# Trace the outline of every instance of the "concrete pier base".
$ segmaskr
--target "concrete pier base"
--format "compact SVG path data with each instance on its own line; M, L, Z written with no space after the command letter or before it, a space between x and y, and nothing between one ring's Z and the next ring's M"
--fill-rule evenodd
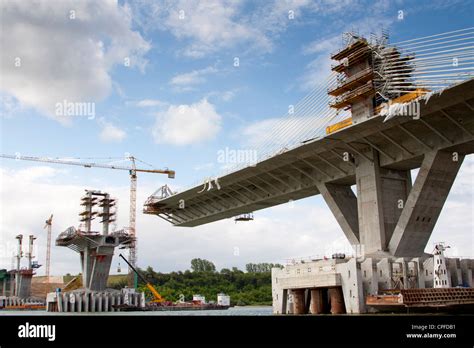
M77 290L70 292L59 292L49 293L47 296L46 310L50 312L112 312L118 310L113 306L125 303L133 305L137 305L141 304L142 293L133 291L135 289L122 289L122 291L116 290L111 290L99 292L83 290Z
M31 297L27 298L22 298L15 296L0 296L0 309L4 308L13 307L21 307L27 305L44 305L45 303L44 299L35 298Z
M282 269L278 268L272 269L272 282L273 314L337 314L346 313L351 314L366 313L374 310L366 306L365 300L367 295L377 295L387 290L400 289L433 288L434 270L433 257L427 256L414 258L387 256L360 258L342 258L295 261ZM474 271L474 260L466 259L446 258L447 268L447 276L454 285L472 286Z

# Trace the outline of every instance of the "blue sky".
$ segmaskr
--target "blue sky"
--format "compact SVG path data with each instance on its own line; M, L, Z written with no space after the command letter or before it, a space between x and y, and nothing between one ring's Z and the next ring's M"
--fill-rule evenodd
M163 176L143 175L139 176L139 209L145 197L166 182L176 190L221 170L216 152L226 147L238 149L260 134L248 130L257 129L260 121L284 116L290 104L294 104L320 83L328 72L329 54L340 46L342 32L354 29L362 34L379 33L382 26L389 30L391 43L468 27L473 25L474 1L220 1L206 2L184 1L41 1L33 7L29 1L15 2L7 0L0 4L2 21L1 44L1 153L61 157L123 157L127 152L157 167L168 167L177 171L176 180L170 181ZM58 232L75 223L79 188L91 187L114 190L123 203L121 223L126 225L128 176L122 171L98 170L3 160L1 164L4 185L2 189L2 244L22 229L34 233L53 206L70 207L58 221ZM259 253L253 245L255 237L240 238L247 233L261 236L268 232L263 221L255 227L235 226L229 221L189 230L167 226L157 218L140 216L138 223L147 239L141 244L166 242L184 249L180 253L162 250L163 259L156 261L150 251L143 250L143 261L165 270L185 268L192 253L215 260L220 265L242 264L255 261L271 261L306 254L310 249L298 251L308 241L330 243L343 235L339 230L333 239L324 239L313 232L312 218L302 227L301 240L286 250L277 245L285 233L275 237L275 243ZM95 103L95 117L55 115L54 104L61 100ZM17 200L18 206L29 197L12 197L15 189L44 203L35 213L17 216L22 210L11 208L11 199ZM188 237L199 233L203 236L229 242L227 251L221 252L218 241L214 248L196 249L196 242ZM326 207L319 198L311 198L298 203L305 212ZM293 217L274 208L258 214L264 218L286 217L284 223L291 225ZM235 258L232 244L239 244L243 251L240 258ZM0 268L10 262L8 255L0 256ZM56 271L77 267L74 262L66 263ZM472 237L462 252L472 251ZM13 222L14 216L25 222L23 227ZM21 57L21 66L15 67L12 62ZM472 231L472 218L464 226ZM58 251L61 255L70 256L69 251ZM7 182L13 182L15 187L5 187ZM239 59L239 67L234 66L235 57ZM128 58L131 66L123 65ZM162 232L152 235L155 228ZM36 191L39 185L44 191Z

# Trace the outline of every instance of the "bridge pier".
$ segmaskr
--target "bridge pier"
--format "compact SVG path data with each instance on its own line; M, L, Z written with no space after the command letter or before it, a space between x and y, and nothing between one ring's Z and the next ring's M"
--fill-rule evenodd
M357 195L353 193L350 185L344 185L319 182L317 187L339 224L351 245L360 245L362 252L366 255L377 255L387 254L399 257L404 256L414 257L422 255L452 185L462 163L464 155L443 151L433 151L426 154L413 187L409 170L386 169L380 166L378 151L371 149L370 154L370 160L361 156L356 156L356 166L355 171Z

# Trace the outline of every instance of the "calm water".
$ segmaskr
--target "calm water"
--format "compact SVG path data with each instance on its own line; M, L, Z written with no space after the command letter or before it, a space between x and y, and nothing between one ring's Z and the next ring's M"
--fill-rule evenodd
M214 310L192 311L161 311L151 312L153 311L145 312L122 312L90 313L54 313L42 311L0 311L0 315L23 315L27 316L42 315L96 315L106 316L110 315L115 316L128 316L132 315L147 316L162 316L166 315L177 316L201 315L230 316L267 316L272 315L272 307L267 306L263 307L233 307L226 310Z

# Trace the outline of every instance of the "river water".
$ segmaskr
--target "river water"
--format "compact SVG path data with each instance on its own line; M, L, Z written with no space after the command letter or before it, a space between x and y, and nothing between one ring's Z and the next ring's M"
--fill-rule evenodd
M89 316L87 315L114 316L162 316L192 316L194 315L201 316L267 316L272 315L272 307L268 306L248 306L244 307L232 307L226 310L213 310L191 311L158 311L136 312L114 312L92 313L57 313L41 311L0 311L0 315L21 315L30 316L41 315L39 316L48 315L82 315Z

